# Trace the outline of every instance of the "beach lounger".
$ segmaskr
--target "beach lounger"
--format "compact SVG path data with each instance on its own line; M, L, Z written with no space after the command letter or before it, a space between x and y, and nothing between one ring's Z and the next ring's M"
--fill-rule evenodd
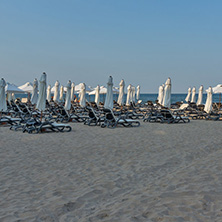
M122 116L116 117L111 109L104 109L105 117L104 121L101 125L102 128L106 127L111 128L115 128L116 126L121 125L125 127L136 127L140 126L140 122L135 120L129 119L128 120L126 116Z
M96 113L94 109L91 107L87 107L88 112L89 116L85 121L84 124L86 125L93 126L100 125L102 121L103 123L104 121L104 116L100 113Z
M179 122L185 123L189 123L190 121L191 120L187 117L182 116L178 113L175 112L173 116L172 112L169 110L160 110L160 114L163 116L160 118L160 122L163 123L181 123Z
M28 120L23 128L23 132L33 133L34 132L38 133L41 132L51 130L49 131L58 132L70 132L72 129L70 125L61 123L58 123L50 121L40 121L40 120L36 118L31 118L33 119Z

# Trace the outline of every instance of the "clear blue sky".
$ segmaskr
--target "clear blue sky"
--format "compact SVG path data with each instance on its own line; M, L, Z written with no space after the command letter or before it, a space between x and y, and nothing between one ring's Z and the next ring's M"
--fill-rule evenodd
M202 84L206 87L222 83L222 30L221 26L222 16L222 0L216 0L100 0L0 0L0 77L4 77L8 81L20 85L37 77L39 79L42 72L46 72L48 76L48 83L53 84L58 79L62 84L66 84L69 79L76 83L83 82L93 86L106 84L109 75L113 76L115 85L118 85L121 79L125 80L126 84L141 85L141 92L157 92L159 85L165 82L169 76L172 80L172 92L186 92L188 87L196 86L198 88Z

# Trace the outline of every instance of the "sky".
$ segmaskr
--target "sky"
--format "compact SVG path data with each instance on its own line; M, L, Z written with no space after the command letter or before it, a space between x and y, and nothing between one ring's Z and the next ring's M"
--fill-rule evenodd
M80 0L0 0L0 76L10 83L14 83L19 86L28 81L33 82L34 78L40 78L42 72L47 72L47 82L52 85L58 80L64 85L70 80L76 83L84 82L88 85L95 87L99 85L106 85L109 75L113 76L114 85L118 86L121 79L125 80L126 85L141 85L141 92L158 92L158 87L170 77L172 81L172 93L187 92L188 87L198 87L202 84L206 88L222 83L222 30L221 26L222 16L222 0L211 1L205 0Z

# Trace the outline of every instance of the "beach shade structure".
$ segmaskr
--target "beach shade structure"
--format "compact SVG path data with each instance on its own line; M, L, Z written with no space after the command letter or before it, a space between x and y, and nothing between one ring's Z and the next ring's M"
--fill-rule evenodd
M54 88L53 86L52 91L53 92L54 90L54 94L53 101L55 102L59 102L59 88L60 84L58 80L55 82Z
M196 89L194 86L192 90L191 103L195 103Z
M100 102L100 87L98 84L97 87L95 89L95 102L98 106Z
M0 82L0 113L7 110L6 95L5 89L6 85L6 83L3 77L2 79L1 77Z
M31 102L33 105L36 104L37 104L38 98L38 81L35 77L33 84L33 89L32 93Z
M198 98L196 105L197 103L197 105L201 105L202 104L203 94L203 85L201 85L199 89Z
M136 91L135 86L132 86L132 92L131 90L132 93L131 98L132 100L130 101L135 103L135 97Z
M63 100L64 89L63 85L61 85L60 90L60 94L59 101L62 102L63 102L64 98Z
M14 95L13 97L14 93L7 93L7 100L10 104L12 103L10 102L15 100L15 96Z
M20 89L28 93L32 93L33 91L33 84L30 82L26 82L25 84L18 87Z
M73 83L72 81L71 88L71 96L70 100L73 101L74 101L75 85L74 81Z
M191 88L188 88L188 93L185 99L186 102L190 102L191 92L192 91Z
M127 88L127 92L126 105L129 106L131 101L132 101L132 97L131 99L132 95L132 86L130 83L129 86Z
M26 93L21 89L20 89L14 84L9 83L7 82L5 89L6 93L20 93L18 94L22 93L20 94Z
M165 84L164 92L163 103L162 105L167 108L170 108L171 104L171 80L172 79L168 78Z
M85 106L86 108L86 87L85 83L81 83L82 87L81 85L81 91L79 92L80 102L79 101L80 106L84 108Z
M119 105L119 106L123 106L124 104L124 93L125 83L123 79L120 81L119 88L119 94L117 102Z
M140 96L140 86L139 85L137 86L136 99L139 100Z
M218 84L218 85L212 88L213 93L215 94L219 94L219 109L221 105L221 98L222 88L222 84Z
M66 88L67 89L66 94L66 101L65 102L64 109L68 111L69 109L70 111L71 105L71 81L68 81Z
M9 93L9 94L11 98L11 100L15 101L16 99L15 94L13 93Z
M50 102L51 100L51 85L48 85L47 90L47 101Z
M213 92L212 87L209 87L207 91L206 89L207 93L207 97L204 109L205 112L210 113L212 109L212 96Z
M164 84L160 86L159 85L159 90L157 99L159 104L161 104L162 105L164 93Z
M82 89L82 84L86 85L85 86L85 90L87 94L88 93L92 91L92 89L84 83L81 83L75 86L75 90L77 93L81 93L80 92Z
M37 109L41 111L41 118L42 116L42 111L44 111L46 107L46 74L44 71L40 78L39 83L39 94L37 103L36 108Z
M105 101L104 106L104 108L111 109L113 109L113 80L112 76L109 76L107 84L107 92Z

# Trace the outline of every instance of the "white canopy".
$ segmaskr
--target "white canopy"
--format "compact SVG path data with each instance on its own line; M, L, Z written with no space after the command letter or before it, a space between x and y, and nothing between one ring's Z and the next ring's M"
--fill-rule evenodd
M107 94L107 88L105 86L101 86L100 89L100 94ZM112 89L113 93L117 94L119 91L116 87L113 87L113 91ZM88 93L90 95L95 95L96 93L96 87L94 90Z
M26 93L21 89L19 88L14 84L7 83L5 89L6 93Z
M81 90L82 84L86 85L85 86L85 89L87 93L88 93L92 91L92 89L84 83L79 83L79 84L75 86L75 90L78 94Z
M104 105L104 109L105 108L113 109L113 80L112 76L109 76L108 82L107 85L107 92L105 101Z
M33 84L30 82L26 82L25 84L18 87L20 89L26 92L31 93L32 93L33 89Z
M222 93L222 84L218 84L218 85L212 88L212 90L214 94L221 93Z
M6 83L4 79L2 77L0 80L0 112L5 111L7 110L6 97L5 91Z

